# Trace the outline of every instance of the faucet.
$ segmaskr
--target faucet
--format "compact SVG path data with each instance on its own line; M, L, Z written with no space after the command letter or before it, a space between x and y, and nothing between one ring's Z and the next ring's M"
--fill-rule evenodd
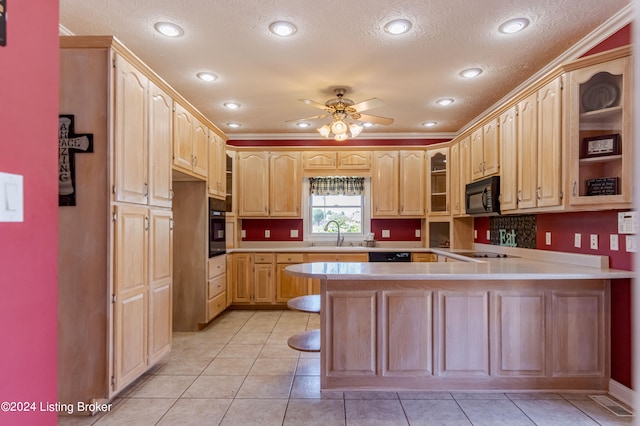
M324 228L324 231L327 231L329 226L331 223L335 223L337 230L338 233L337 240L336 244L338 247L341 246L344 240L344 237L341 237L340 231L340 227L339 223L335 220L331 220L327 222Z

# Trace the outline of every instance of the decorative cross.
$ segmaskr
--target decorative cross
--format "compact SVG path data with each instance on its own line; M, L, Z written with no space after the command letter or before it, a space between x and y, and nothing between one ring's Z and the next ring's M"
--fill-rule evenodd
M93 134L74 134L74 115L59 115L59 206L76 206L75 191L75 163L74 158L76 153L81 152L93 152Z

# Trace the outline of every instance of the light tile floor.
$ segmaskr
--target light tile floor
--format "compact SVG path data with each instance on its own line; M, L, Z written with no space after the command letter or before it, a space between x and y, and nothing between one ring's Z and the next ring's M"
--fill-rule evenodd
M279 425L481 425L495 426L538 425L632 425L632 418L617 417L590 399L586 393L559 394L555 393L391 392L319 392L319 355L294 351L285 344L290 336L298 332L319 327L319 315L286 311L227 311L217 318L204 331L189 333L174 333L173 350L166 358L117 397L110 413L93 417L59 417L59 425L258 425L262 426Z

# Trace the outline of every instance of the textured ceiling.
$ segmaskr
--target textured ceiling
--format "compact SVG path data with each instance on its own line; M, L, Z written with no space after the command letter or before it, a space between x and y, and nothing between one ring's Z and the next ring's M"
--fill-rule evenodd
M288 120L321 114L320 110L299 101L307 98L322 103L334 97L332 89L339 86L350 88L346 97L358 102L374 97L382 100L385 105L366 113L394 118L394 124L366 129L360 137L425 136L456 132L528 78L629 4L629 0L397 0L184 0L60 0L60 24L75 35L114 35L232 139L263 137L267 139L316 136L315 129L329 119L312 120L313 130L301 130ZM502 22L522 15L532 21L524 31L509 36L496 31ZM391 36L383 30L384 23L397 18L406 18L414 22L411 31L401 36ZM171 39L156 33L152 25L160 20L179 24L186 33L180 38ZM290 38L277 37L268 31L269 24L277 20L289 20L297 26L297 32ZM485 71L472 81L461 78L458 73L468 67L480 67ZM200 71L211 71L219 77L216 82L204 82L194 76ZM444 97L455 98L455 103L447 107L438 106L434 101ZM236 101L243 106L231 112L221 105L227 101ZM438 125L428 130L420 125L426 121L437 121ZM239 129L228 128L228 122L242 123Z

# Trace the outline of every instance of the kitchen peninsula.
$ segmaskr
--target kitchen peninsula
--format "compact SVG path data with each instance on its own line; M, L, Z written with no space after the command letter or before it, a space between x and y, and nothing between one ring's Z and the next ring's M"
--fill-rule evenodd
M371 263L327 262L292 265L285 269L289 275L321 280L321 389L360 390L608 390L610 374L609 304L611 280L631 278L632 272L611 270L600 264L598 255L560 260L574 263L553 263L551 252L534 260L516 257L478 261L415 263Z

